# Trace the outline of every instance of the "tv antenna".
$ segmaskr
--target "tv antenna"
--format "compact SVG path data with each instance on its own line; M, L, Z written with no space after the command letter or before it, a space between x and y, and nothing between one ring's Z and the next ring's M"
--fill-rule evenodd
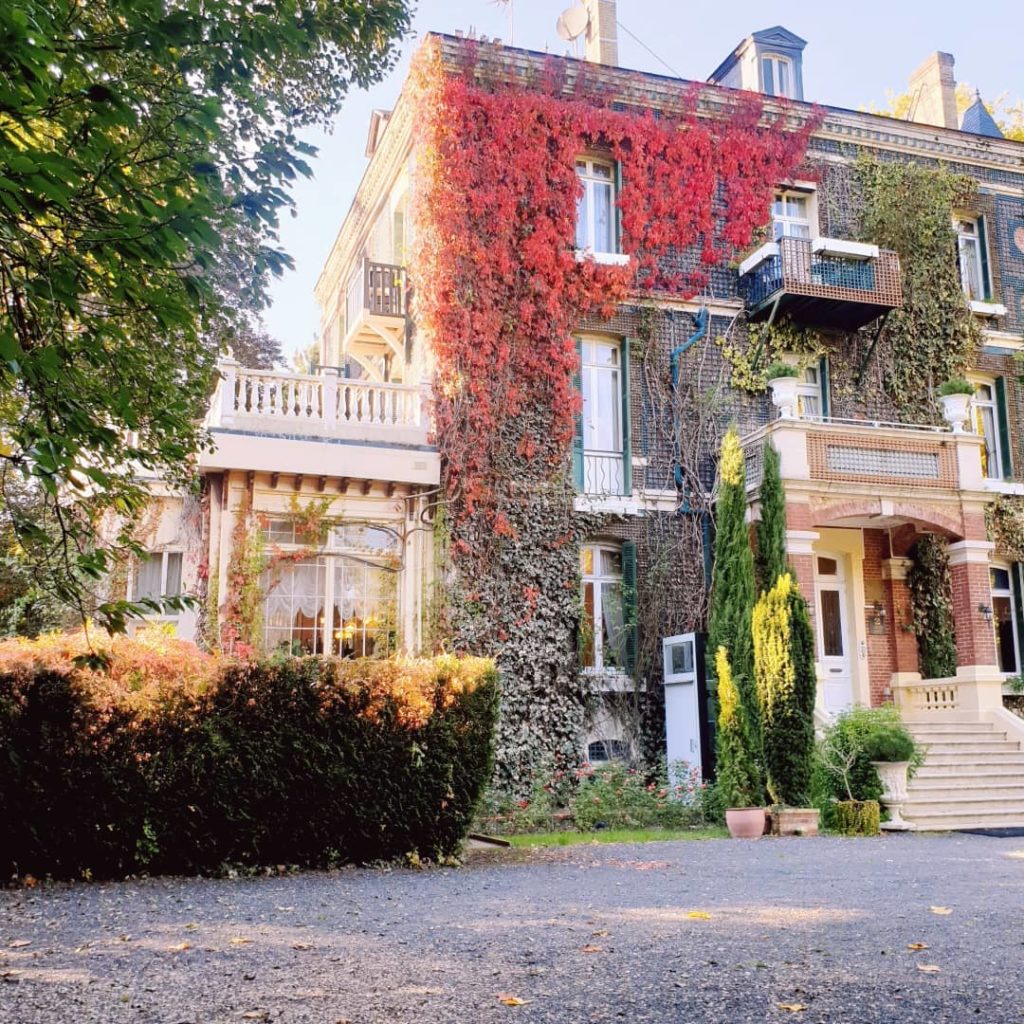
M556 31L561 38L573 44L573 54L578 57L578 40L587 30L590 18L588 10L582 4L568 8L559 15L556 24Z

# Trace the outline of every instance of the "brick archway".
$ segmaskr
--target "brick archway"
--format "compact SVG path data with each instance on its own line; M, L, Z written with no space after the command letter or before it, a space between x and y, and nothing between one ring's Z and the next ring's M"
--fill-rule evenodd
M858 519L862 520L879 519L879 529L887 522L900 521L914 525L924 532L936 533L953 542L966 539L971 530L965 528L964 518L958 509L953 513L927 505L876 498L859 498L845 500L825 505L812 506L810 518L812 528L842 525L842 520Z

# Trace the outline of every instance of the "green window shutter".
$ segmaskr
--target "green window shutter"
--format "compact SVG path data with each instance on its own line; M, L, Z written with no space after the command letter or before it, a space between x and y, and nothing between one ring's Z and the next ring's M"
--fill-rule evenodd
M580 409L577 413L572 446L572 473L574 486L579 493L583 493L584 487L584 448L582 402L582 342L576 338L576 350L577 356L576 369L573 375L573 386L581 401Z
M623 252L622 245L622 222L621 209L618 203L621 194L622 182L622 166L620 161L615 161L614 168L614 189L615 211L615 251L619 253Z
M821 399L820 403L821 415L825 420L831 415L830 390L829 365L827 356L822 356L819 360L819 365L818 370Z
M1005 378L1001 376L995 379L995 392L1000 440L1000 452L1003 478L1010 479L1013 475L1012 446L1009 425L1007 395Z
M1017 647L1015 654L1017 659L1016 670L1017 675L1024 673L1024 668L1021 663L1024 659L1024 609L1024 589L1021 577L1024 567L1019 563L1013 563L1010 571L1011 585L1016 623Z
M632 675L636 672L637 650L637 567L636 544L630 540L622 543L623 612L625 635L625 667L628 674Z
M623 465L623 495L629 498L632 494L631 434L630 369L630 340L627 336L623 341L621 352L622 423Z
M986 301L991 300L992 296L992 289L989 266L986 225L984 216L979 216L977 220L979 247L981 264L983 296Z

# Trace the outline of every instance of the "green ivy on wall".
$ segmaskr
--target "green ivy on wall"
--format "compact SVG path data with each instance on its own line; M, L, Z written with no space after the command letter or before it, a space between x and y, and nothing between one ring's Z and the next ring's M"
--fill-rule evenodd
M933 389L947 380L964 374L979 341L980 331L967 303L961 283L952 215L955 209L971 205L978 186L973 179L953 173L945 167L935 169L908 162L882 161L863 154L855 166L863 200L861 239L898 252L902 269L903 305L890 314L874 358L883 362L882 387L905 418L928 422L936 417Z
M720 336L715 342L721 347L723 357L730 366L730 382L733 387L754 394L763 393L768 383L766 371L771 365L787 356L795 356L798 367L802 369L815 364L828 351L818 331L795 324L787 317L772 323L755 323L747 325L746 344Z
M917 638L921 676L927 679L948 678L956 674L956 649L952 607L952 594L946 541L936 534L924 534L909 552L913 563L907 575L907 584L911 598L913 630Z
M985 514L988 537L995 545L999 553L1019 562L1024 561L1024 497L1007 495L1002 495L986 506Z

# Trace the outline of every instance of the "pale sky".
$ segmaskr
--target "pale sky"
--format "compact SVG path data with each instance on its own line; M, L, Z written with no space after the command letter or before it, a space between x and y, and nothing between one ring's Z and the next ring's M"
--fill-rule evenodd
M620 65L665 74L670 71L630 36L632 32L683 78L703 81L746 34L780 24L807 40L803 68L805 100L854 109L884 102L887 90L904 91L911 72L932 52L939 49L955 55L957 79L978 87L987 100L1008 92L1013 97L1024 96L1024 2L1020 0L856 0L852 3L776 4L738 0L698 5L676 0L618 0ZM312 290L366 165L364 149L371 110L390 107L398 95L411 54L426 31L471 30L534 50L564 54L568 45L555 32L556 17L574 0L513 0L511 29L507 6L490 0L420 0L412 38L404 43L402 61L393 73L369 92L352 92L330 135L311 133L307 139L321 149L314 165L315 176L296 185L297 217L283 217L280 240L296 262L296 269L272 286L273 307L264 316L269 330L281 340L286 356L312 342L320 320Z

